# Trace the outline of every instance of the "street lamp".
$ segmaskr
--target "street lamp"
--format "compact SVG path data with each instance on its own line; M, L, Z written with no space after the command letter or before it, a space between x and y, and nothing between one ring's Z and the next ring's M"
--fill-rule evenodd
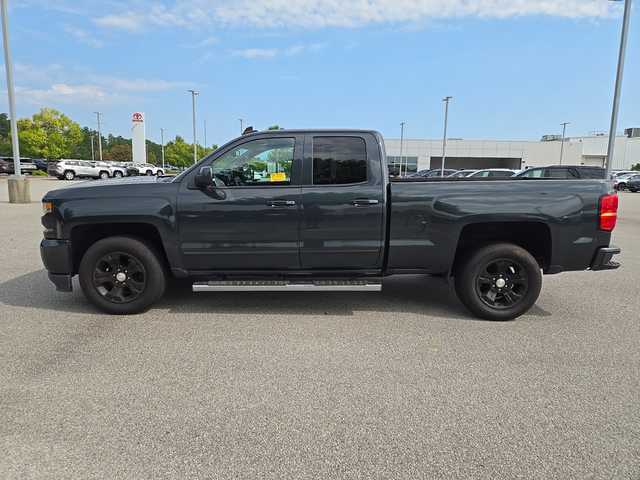
M96 160L95 159L94 150L94 135L91 135L91 145L92 157L92 161Z
M244 120L241 118L239 119L240 123L240 133L242 136L243 130L243 124Z
M164 139L163 141L164 128L160 128L161 132L161 152L162 160L163 172L167 173L166 172L165 168L164 151Z
M102 161L102 156L101 137L100 117L102 113L98 111L93 112L97 114L98 126L98 133L99 153L99 157L101 163Z
M194 164L197 163L197 154L196 133L196 125L195 104L195 95L199 95L198 94L195 90L190 89L187 91L191 92L192 96L193 121L193 126L194 148Z
M402 176L402 160L403 140L403 130L405 122L401 122L403 123L400 123L401 127L401 134L400 153L400 162L399 175ZM405 169L405 175L406 173L406 167Z
M446 137L447 128L448 110L449 100L454 97L450 96L448 96L443 99L446 103L445 116L444 127L443 150L442 155L441 176L444 177L445 159Z
M612 112L606 164L605 177L608 180L611 176L612 166L614 155L615 132L616 132L621 87L626 49L627 38L631 5L631 0L625 0L625 4L623 18L623 24L621 37L617 71ZM620 0L608 0L611 1L622 1Z
M563 126L563 130L562 139L560 156L560 160L559 164L562 165L563 151L564 142L565 138L565 133L566 125L570 123L568 122L564 122L564 123L559 124Z

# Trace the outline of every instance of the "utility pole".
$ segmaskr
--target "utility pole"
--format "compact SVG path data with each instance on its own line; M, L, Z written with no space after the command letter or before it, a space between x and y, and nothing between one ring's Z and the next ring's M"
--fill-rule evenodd
M448 110L449 100L454 97L450 96L448 96L442 100L446 102L445 118L444 125L443 151L442 156L441 172L441 176L444 177L445 161L446 136L447 128Z
M101 131L100 116L103 112L95 111L93 112L97 114L98 126L98 131L99 155L99 159L101 163L103 159L102 156L101 136Z
M187 90L192 94L192 102L193 118L193 122L194 154L194 164L197 163L197 154L196 131L196 125L195 102L195 97L199 93L192 89Z
M95 160L94 155L94 135L91 135L91 143L92 161L94 161Z
M401 122L403 123L400 123L401 127L401 134L400 153L400 163L399 174L402 178L402 161L403 141L403 130L405 122ZM405 169L405 175L406 173L406 167Z
M164 142L163 138L164 130L163 128L160 128L161 132L161 152L162 160L163 172L166 173L165 169L164 150Z
M563 151L564 142L565 138L565 133L566 125L570 123L568 122L564 122L564 123L559 124L563 126L562 141L561 145L560 160L559 164L562 165Z

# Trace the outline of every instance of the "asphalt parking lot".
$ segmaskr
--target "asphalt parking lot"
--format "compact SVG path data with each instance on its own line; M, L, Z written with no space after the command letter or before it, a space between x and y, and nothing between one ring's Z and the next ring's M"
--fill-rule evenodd
M621 268L615 271L566 273L545 277L539 301L528 314L510 322L483 322L469 315L443 280L425 275L385 279L380 293L192 293L188 283L175 283L155 308L137 316L121 317L102 314L84 300L76 279L72 294L57 293L47 278L39 257L41 198L46 191L70 184L53 179L30 179L32 204L9 205L6 177L0 177L0 227L3 232L0 277L0 478L394 478L528 478L640 479L640 195L621 191L619 217L612 243L622 247Z

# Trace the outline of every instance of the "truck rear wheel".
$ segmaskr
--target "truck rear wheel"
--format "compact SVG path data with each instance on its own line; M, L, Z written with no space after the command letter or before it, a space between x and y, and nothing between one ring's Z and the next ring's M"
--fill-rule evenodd
M166 275L161 263L161 257L155 246L141 238L130 236L113 236L98 241L87 250L80 263L79 276L80 285L85 296L94 306L107 313L124 315L139 313L147 309L162 297L166 282Z
M455 273L455 290L462 304L476 315L487 320L511 320L527 312L535 303L541 290L542 278L540 267L531 254L519 246L508 243L494 243L479 248L469 253L460 263Z

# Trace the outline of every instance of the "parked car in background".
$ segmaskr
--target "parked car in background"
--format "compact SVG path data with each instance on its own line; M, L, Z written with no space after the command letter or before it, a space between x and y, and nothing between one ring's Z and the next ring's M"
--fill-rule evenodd
M405 178L427 178L442 177L442 169L434 169L422 170L414 174L408 176ZM444 175L445 177L457 172L457 169L444 169Z
M158 167L152 164L146 163L137 163L133 165L138 169L140 175L153 176L153 175L162 176L164 172L161 167Z
M515 170L502 168L493 168L489 169L478 170L465 178L485 178L506 177L510 177L519 171Z
M0 173L14 174L14 164L13 157L0 157ZM28 174L38 169L37 168L30 158L20 158L20 170L22 174Z
M461 178L469 176L474 173L478 171L477 169L463 169L457 171L452 174L448 175L448 178Z
M103 162L106 167L108 167L111 173L111 177L116 178L121 178L127 175L127 170L126 165L115 162L108 161L110 162ZM99 163L101 162L96 162Z
M635 174L640 173L640 171L634 170L615 170L617 171L612 171L612 175L619 176L628 174L631 175Z
M49 173L61 180L72 180L77 177L80 178L107 179L111 176L111 172L108 167L95 165L92 162L84 160L77 160L61 159L54 164ZM105 163L103 162L95 162L98 163Z
M640 191L640 173L637 173L630 176L626 179L626 188L631 192L636 193L639 189Z
M614 179L614 187L618 190L625 190L627 185L627 180L631 177L636 175L640 172L634 172L632 173L627 173L619 175L616 175Z
M605 178L605 169L601 167L580 165L576 166L570 165L554 165L543 167L531 167L515 174L514 177L533 178L551 178L574 179L580 179L589 178L594 179L601 178Z

